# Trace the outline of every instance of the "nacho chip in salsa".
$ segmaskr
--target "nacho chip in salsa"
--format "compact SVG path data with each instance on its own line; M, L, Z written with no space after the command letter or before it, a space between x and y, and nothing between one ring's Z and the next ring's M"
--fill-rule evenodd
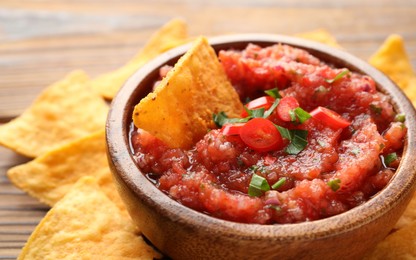
M141 100L134 110L133 115L134 125L149 132L159 138L171 147L181 147L188 148L194 144L210 129L215 128L215 124L212 117L213 114L223 111L230 116L235 116L239 114L243 107L236 92L227 78L215 52L204 37L200 37L194 43L192 48L183 56L179 60L163 79L154 91Z

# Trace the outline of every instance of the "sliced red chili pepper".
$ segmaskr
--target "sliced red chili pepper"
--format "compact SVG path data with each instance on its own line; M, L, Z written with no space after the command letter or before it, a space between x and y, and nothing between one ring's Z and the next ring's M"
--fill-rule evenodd
M299 104L295 97L288 96L282 98L276 108L278 117L283 121L289 122L292 121L292 117L290 113L296 108L299 107Z
M334 129L344 128L350 125L351 123L340 115L334 111L324 107L319 106L312 111L310 113L311 116L316 119L328 126Z
M262 118L254 118L246 123L240 130L240 136L243 141L247 146L256 151L261 152L265 152L275 150L282 149L284 145L283 140L278 130L275 126L270 120Z
M264 97L260 97L249 102L245 105L246 108L250 110L263 108L266 110L270 108L273 104L275 100L273 97L269 96L262 96ZM241 114L241 117L244 118L248 116L248 114L246 110L243 110Z
M240 133L241 128L246 124L244 123L237 123L233 124L227 124L223 125L220 131L223 135L239 135Z

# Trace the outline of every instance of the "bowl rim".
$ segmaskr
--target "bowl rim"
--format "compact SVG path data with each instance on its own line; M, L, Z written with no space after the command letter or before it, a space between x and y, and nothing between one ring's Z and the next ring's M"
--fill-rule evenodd
M126 109L127 104L135 105L138 101L137 96L139 83L145 79L149 73L160 67L168 62L181 56L189 49L192 43L185 44L164 53L147 63L137 71L129 78L113 100L110 109L106 125L106 140L108 152L108 158L114 165L116 173L131 190L145 203L152 206L154 210L179 224L204 230L208 230L215 224L217 236L238 236L242 239L262 239L267 238L273 241L303 241L311 239L326 238L357 229L374 221L390 211L404 199L409 192L414 192L416 180L416 166L411 165L416 158L410 150L415 148L416 125L408 124L416 119L416 113L412 104L399 88L385 75L366 62L342 50L308 40L284 35L268 34L234 34L208 38L209 43L217 49L230 44L244 44L253 43L270 45L276 43L282 43L304 49L313 54L319 53L319 60L334 59L343 64L338 65L369 75L376 81L378 90L389 95L397 112L406 114L407 135L401 163L387 186L372 198L364 203L343 213L323 219L299 223L270 225L238 223L213 217L189 208L170 198L153 184L143 175L134 162L131 152L127 133L131 120L130 107ZM305 237L305 230L309 232Z

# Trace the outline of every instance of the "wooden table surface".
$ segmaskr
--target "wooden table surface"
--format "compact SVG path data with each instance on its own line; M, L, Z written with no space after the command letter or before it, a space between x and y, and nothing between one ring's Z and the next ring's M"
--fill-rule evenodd
M255 0L214 0L210 1L198 0L110 0L106 1L86 0L43 0L33 1L0 0L0 124L6 122L20 114L33 100L43 88L61 78L73 69L83 69L92 77L113 70L128 61L146 41L150 35L171 18L182 17L187 21L191 35L205 35L209 36L227 33L250 33L254 32L292 34L323 28L329 31L347 51L363 59L367 59L380 45L389 34L396 33L403 36L414 68L416 68L416 0L359 0L337 1L313 0L309 1L295 0ZM6 176L7 169L29 160L6 149L0 147L0 259L15 259L27 239L48 208L11 185Z

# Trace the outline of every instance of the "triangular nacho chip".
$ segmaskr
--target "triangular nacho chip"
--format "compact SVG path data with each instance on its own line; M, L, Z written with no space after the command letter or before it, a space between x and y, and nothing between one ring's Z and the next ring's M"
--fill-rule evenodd
M174 47L176 47L184 43L188 40L187 27L186 23L183 20L175 19L165 25L151 37L146 45L132 60L122 67L112 72L100 76L90 82L91 86L106 99L112 99L123 84L130 76L148 61L162 53Z
M9 178L16 186L25 191L42 202L52 206L64 196L81 177L88 175L96 178L100 186L106 194L119 208L124 209L124 205L121 200L114 184L107 160L106 153L105 135L104 130L95 133L64 145L48 152L27 163L9 169L7 173Z
M407 207L405 211L398 221L395 226L395 229L400 229L405 227L409 225L413 222L416 222L416 194L415 194L410 202Z
M374 66L386 74L403 89L408 88L408 81L411 76L414 76L414 72L408 56L406 52L403 40L401 36L397 35L390 35L385 41L375 54L370 57L369 62Z
M173 19L167 23L157 31L153 34L145 46L139 52L128 64L141 64L151 59L168 50L176 47L189 41L189 38L187 30L187 24L183 20L179 19Z
M18 259L151 259L161 256L147 245L136 228L132 223L105 195L92 177L84 177L77 182L68 194L51 209L36 228L25 245Z
M208 130L215 127L213 120L213 114L223 111L230 116L237 116L243 108L237 93L229 81L219 61L215 52L204 37L200 37L195 42L190 50L183 56L179 60L174 67L161 82L155 90L143 99L134 109L133 118L136 127L144 129L159 138L171 147L189 148L205 135Z
M88 79L87 75L81 71L77 71L70 74L62 80L46 88L34 102L23 114L6 124L0 126L0 145L3 145L23 155L30 157L36 157L67 142L71 141L104 128L108 110L108 106L102 98L91 89L84 84Z
M341 47L336 40L337 39L333 36L327 31L323 29L319 29L313 31L296 34L295 36L314 41L318 42L334 47L339 48Z

